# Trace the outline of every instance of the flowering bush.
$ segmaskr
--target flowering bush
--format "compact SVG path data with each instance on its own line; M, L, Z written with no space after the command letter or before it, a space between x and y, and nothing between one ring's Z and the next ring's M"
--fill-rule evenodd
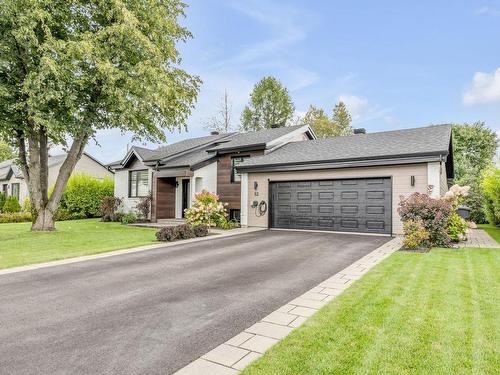
M444 198L446 200L450 201L454 207L455 208L459 205L457 204L463 203L465 197L469 196L470 186L462 186L455 184L450 188L448 192L445 193Z
M429 247L429 232L425 229L424 224L422 220L418 219L419 220L408 220L404 222L404 234L403 247L406 249L413 250L427 248Z
M448 199L433 198L426 194L415 193L406 198L401 197L398 210L403 223L410 220L421 220L425 229L429 234L429 242L431 246L449 246L451 241L450 237L447 231L448 222L453 210L452 202Z
M193 225L206 224L210 226L215 225L227 220L227 214L223 203L219 202L219 198L216 194L203 190L203 191L195 195L195 199L191 207L185 210L185 219L188 224Z

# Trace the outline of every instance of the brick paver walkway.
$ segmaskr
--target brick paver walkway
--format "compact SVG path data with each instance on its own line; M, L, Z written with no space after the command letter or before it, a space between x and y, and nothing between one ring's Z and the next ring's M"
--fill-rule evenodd
M467 247L490 248L495 248L500 246L486 231L479 229L473 229L468 231L467 237L467 241L462 242L458 245L461 247Z

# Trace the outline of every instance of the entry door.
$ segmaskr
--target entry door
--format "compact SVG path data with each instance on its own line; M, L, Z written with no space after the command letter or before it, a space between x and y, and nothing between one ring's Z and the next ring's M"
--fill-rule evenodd
M392 222L391 213L392 195L391 178L366 178L364 179L321 180L275 182L271 182L271 211L270 226L274 228L323 230L334 231L361 232L390 234Z
M185 209L189 208L189 204L190 184L190 180L188 179L183 179L182 182L182 216L184 219L185 215Z

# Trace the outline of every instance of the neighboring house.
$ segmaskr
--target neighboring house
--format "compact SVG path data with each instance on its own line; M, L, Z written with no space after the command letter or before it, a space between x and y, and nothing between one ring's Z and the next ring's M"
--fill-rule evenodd
M29 197L28 187L18 166L15 163L15 159L0 162L0 185L1 191L8 195L12 195L16 196L21 204ZM107 177L112 178L113 174L109 169L97 160L87 153L83 153L82 157L77 163L74 169L73 173L85 173L99 179L103 179ZM48 160L48 166L49 170L48 177L48 184L49 188L54 186L61 166L66 158L67 154L60 154L62 155L50 156Z
M402 225L397 212L400 196L407 196L415 192L428 193L435 197L442 195L448 190L448 181L454 177L451 125L440 125L419 128L314 140L286 144L275 151L262 156L251 158L238 165L237 170L241 177L241 225L288 229L299 229L378 233L383 234L402 233Z
M240 177L234 168L243 161L272 151L288 143L316 138L312 130L307 126L288 127L268 129L255 132L222 134L213 133L209 136L194 138L163 146L153 150L135 146L130 149L122 160L109 165L115 172L115 196L123 199L125 211L133 210L141 198L151 194L152 200L151 220L174 218L183 218L185 209L190 207L194 195L203 190L218 193L221 201L228 204L227 208L231 218L239 220L241 199Z

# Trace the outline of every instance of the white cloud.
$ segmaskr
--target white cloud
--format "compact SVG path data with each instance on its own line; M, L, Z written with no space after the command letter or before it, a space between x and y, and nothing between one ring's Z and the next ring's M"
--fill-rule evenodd
M360 125L369 121L382 119L387 122L387 119L390 118L395 119L390 116L390 112L394 109L390 108L382 108L376 104L370 102L367 98L360 96L349 94L342 94L337 97L337 101L342 101L346 106L348 110L351 115L354 125Z
M468 90L466 90L463 96L463 103L467 105L472 105L497 102L500 102L500 67L492 73L476 72L474 75L472 83Z
M338 101L343 102L346 106L353 120L354 121L359 120L362 115L367 111L368 107L368 101L366 98L354 95L344 94L338 97Z

